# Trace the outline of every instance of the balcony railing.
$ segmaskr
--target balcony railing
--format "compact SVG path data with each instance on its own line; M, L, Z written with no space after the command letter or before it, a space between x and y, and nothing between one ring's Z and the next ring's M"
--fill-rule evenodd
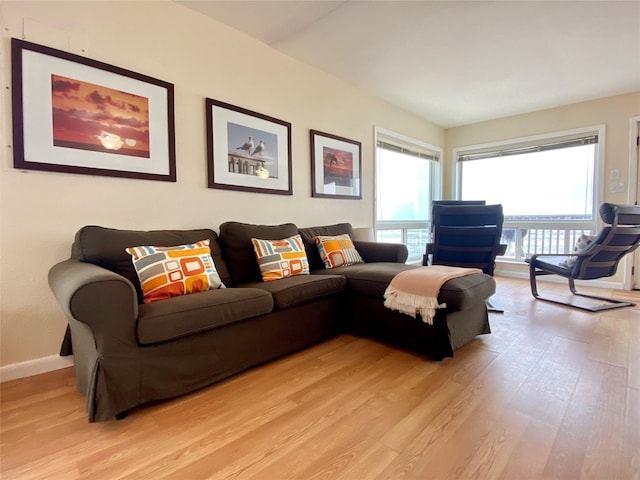
M421 263L426 249L426 245L430 240L430 228L411 228L400 227L389 229L376 229L376 239L378 242L401 243L406 244L409 252L407 263Z
M503 260L523 262L526 257L536 253L552 253L562 255L573 251L577 239L581 234L593 235L594 231L590 223L585 222L564 224L556 223L541 224L543 223L504 222L501 243L508 245L505 255L498 258ZM378 242L402 243L406 244L409 250L408 263L421 262L427 244L430 240L430 228L406 228L398 227L387 229L378 229L376 233Z
M581 234L593 235L594 231L590 225L580 225L572 224L564 225L550 224L546 225L536 224L516 224L510 223L504 225L501 243L507 244L507 250L502 259L516 261L523 261L526 257L536 253L559 254L559 255L572 253L577 239Z

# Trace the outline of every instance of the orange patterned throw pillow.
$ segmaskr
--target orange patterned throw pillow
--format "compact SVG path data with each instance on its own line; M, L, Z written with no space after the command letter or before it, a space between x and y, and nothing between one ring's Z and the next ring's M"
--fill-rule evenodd
M209 239L190 244L170 247L148 246L142 246L126 248L127 253L131 255L142 289L144 304L177 296L205 291L211 289L225 288L216 270L210 254Z
M315 239L320 255L326 269L363 263L365 263L357 251L348 233L335 236L316 236Z
M251 238L264 282L277 280L296 275L305 275L309 274L309 265L301 235L295 235L295 236L280 240L266 240Z

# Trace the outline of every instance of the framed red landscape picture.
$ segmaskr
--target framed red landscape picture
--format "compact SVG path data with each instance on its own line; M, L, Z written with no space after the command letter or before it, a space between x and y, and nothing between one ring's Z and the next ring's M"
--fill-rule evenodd
M12 38L13 131L14 143L14 168L170 181L176 181L174 125L173 85L141 74L66 52Z
M348 199L362 199L361 184L361 143L353 140L322 132L310 130L311 149L312 197L318 197Z

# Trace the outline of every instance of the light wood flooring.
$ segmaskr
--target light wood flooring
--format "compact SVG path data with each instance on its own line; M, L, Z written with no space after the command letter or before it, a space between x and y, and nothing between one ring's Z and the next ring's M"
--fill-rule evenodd
M532 300L525 280L499 278L496 301L507 312L490 316L493 334L479 337L458 351L454 358L436 362L365 339L344 335L246 372L221 383L183 397L138 408L122 421L87 424L83 397L76 391L71 368L1 384L1 479L240 479L244 480L335 479L509 479L569 479L629 480L640 478L640 307L593 314ZM566 286L542 284L542 291L568 292ZM613 292L614 296L632 298L640 303L640 292Z

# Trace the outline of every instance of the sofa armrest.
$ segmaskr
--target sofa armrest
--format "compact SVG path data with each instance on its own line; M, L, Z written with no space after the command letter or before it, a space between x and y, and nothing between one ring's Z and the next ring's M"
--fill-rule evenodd
M408 250L405 244L383 243L364 241L360 241L354 240L353 242L356 249L366 263L379 262L384 262L405 263L408 257Z
M131 282L122 276L96 265L69 259L53 266L49 271L48 279L51 290L68 318L83 323L91 329L98 351L103 351L104 342L113 342L129 344L136 344L136 322L138 315L138 302L136 290Z

